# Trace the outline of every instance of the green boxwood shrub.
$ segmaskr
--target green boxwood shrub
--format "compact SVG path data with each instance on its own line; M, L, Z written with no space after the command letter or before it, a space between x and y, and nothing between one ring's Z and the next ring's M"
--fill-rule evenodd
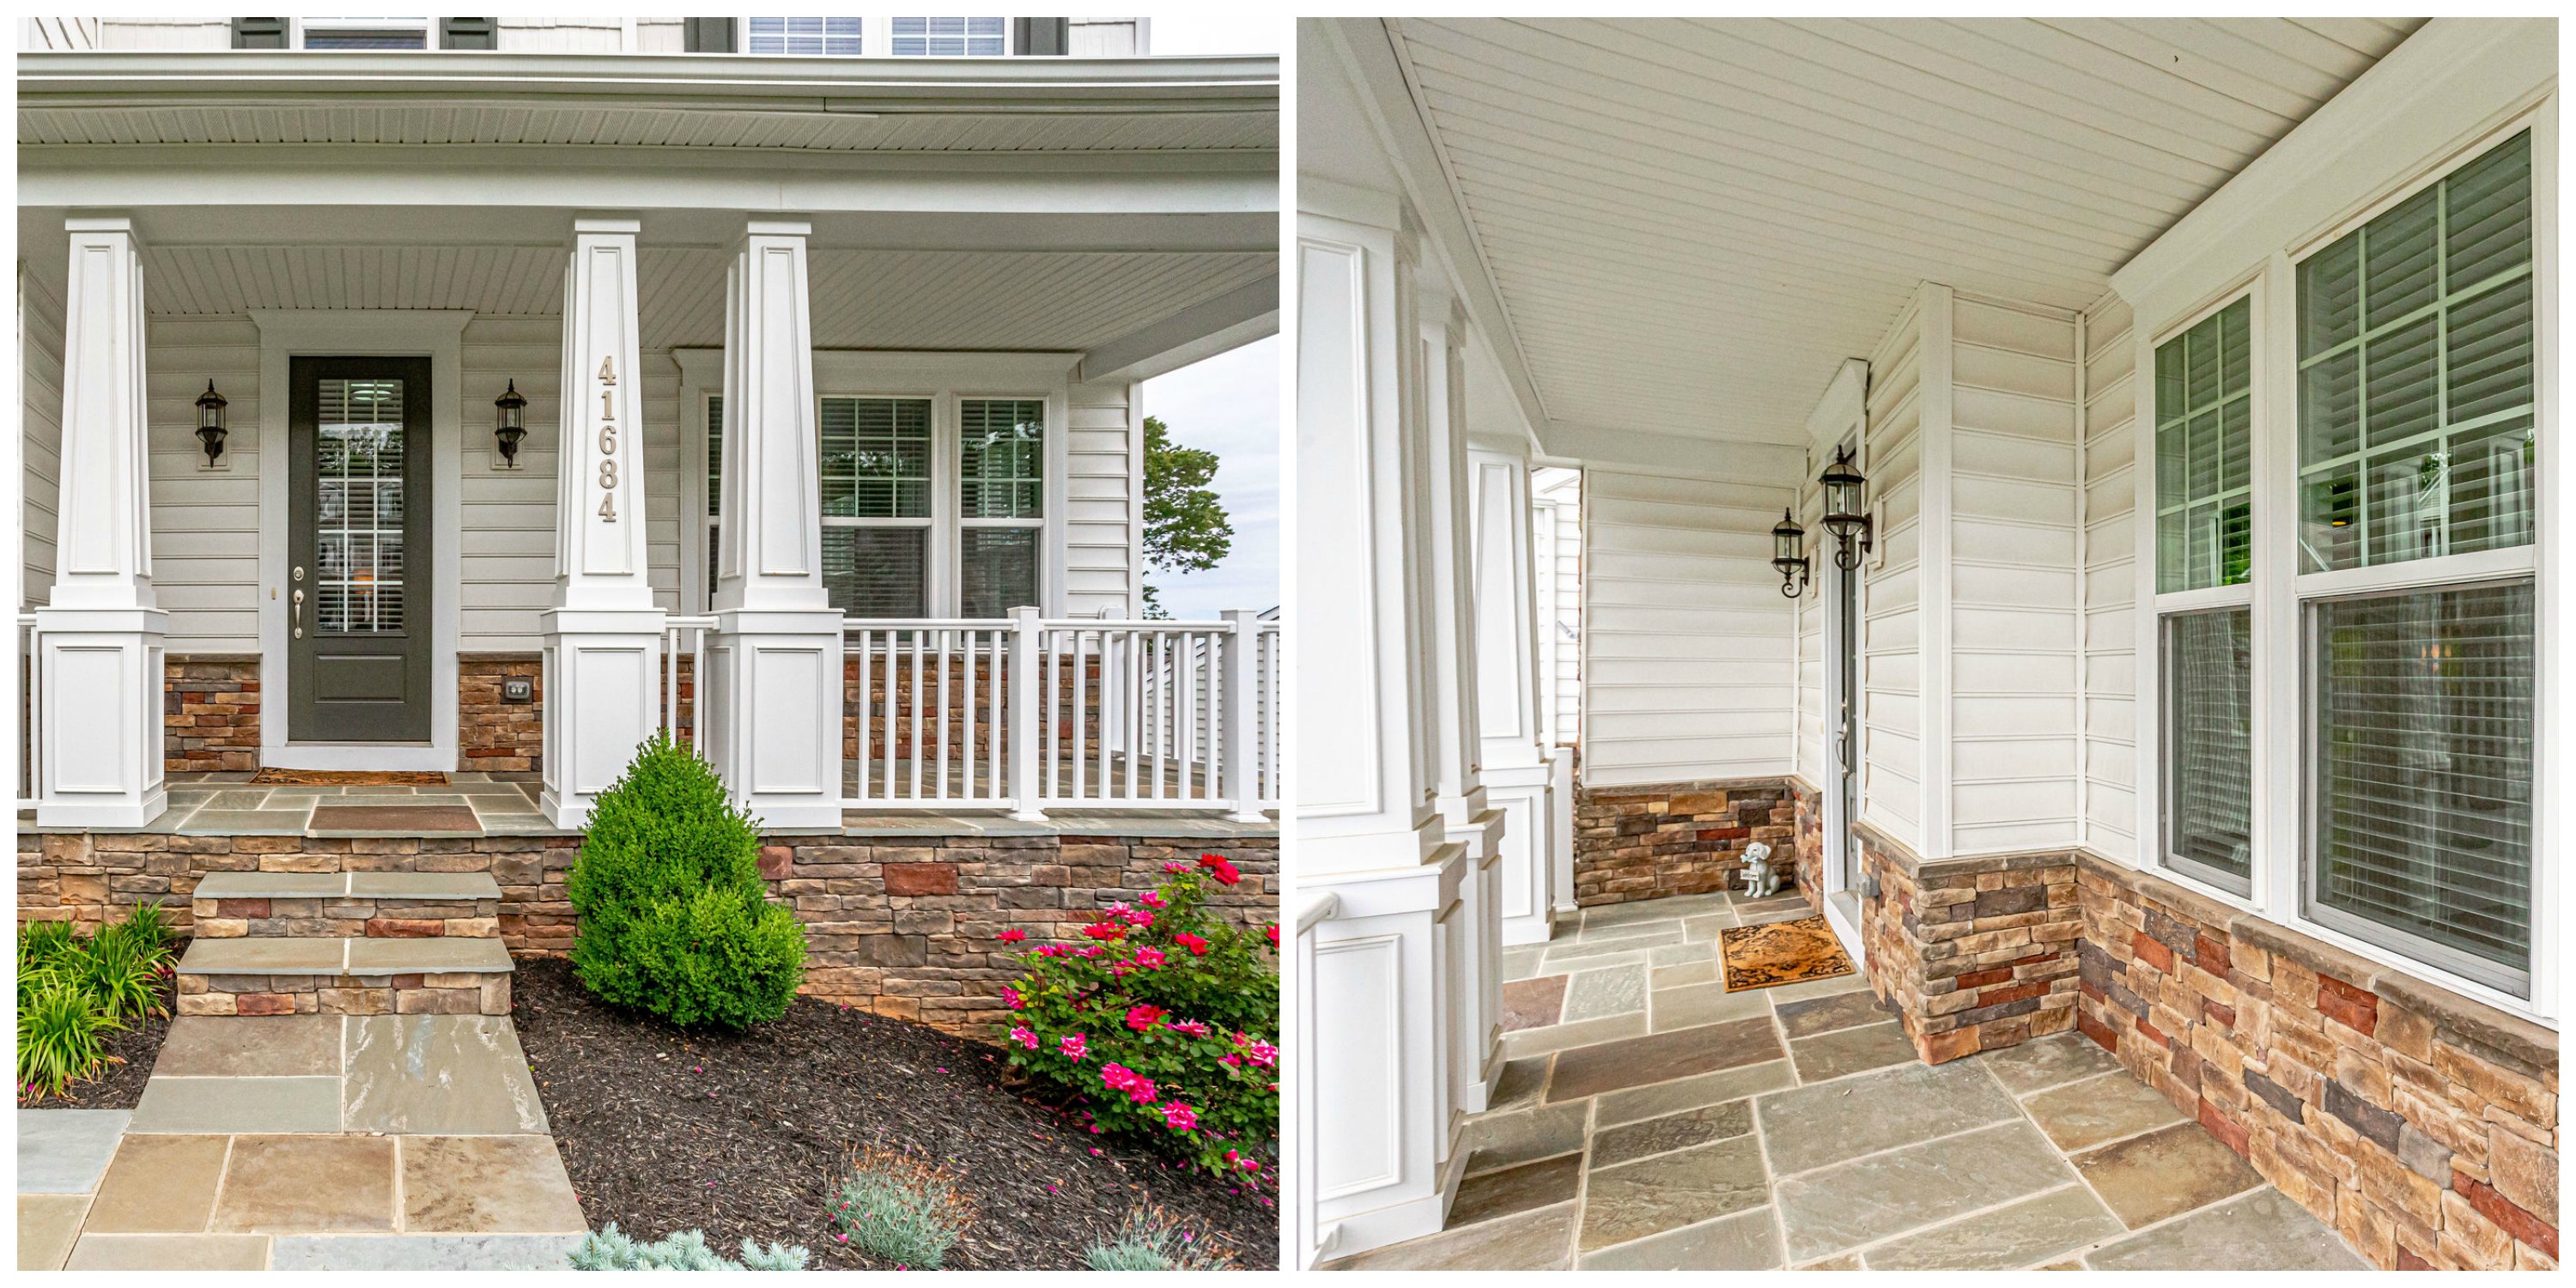
M758 869L758 824L733 806L712 767L665 732L642 745L624 775L597 799L567 888L578 922L571 958L583 986L610 1003L637 1007L683 1026L709 1024L738 1029L783 1016L801 983L805 954L804 931L789 907L769 902Z

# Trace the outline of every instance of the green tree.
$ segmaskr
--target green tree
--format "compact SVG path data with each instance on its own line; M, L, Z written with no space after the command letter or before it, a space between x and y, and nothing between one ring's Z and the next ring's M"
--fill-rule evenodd
M1145 514L1144 557L1150 570L1192 572L1212 568L1230 552L1233 529L1218 494L1208 486L1220 467L1220 459L1214 452L1186 447L1172 440L1161 419L1149 415L1145 420ZM1165 619L1169 615L1158 603L1156 588L1147 583L1143 592L1147 618Z

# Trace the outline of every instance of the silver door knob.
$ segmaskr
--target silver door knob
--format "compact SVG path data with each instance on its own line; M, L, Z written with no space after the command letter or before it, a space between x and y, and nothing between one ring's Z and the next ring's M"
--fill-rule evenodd
M300 615L306 592L300 587L293 589L291 597L292 637L301 639ZM295 574L300 580L302 568L296 568Z

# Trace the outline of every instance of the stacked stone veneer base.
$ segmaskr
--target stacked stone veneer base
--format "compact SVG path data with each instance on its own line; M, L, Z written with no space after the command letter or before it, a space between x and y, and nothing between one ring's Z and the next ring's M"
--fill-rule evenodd
M2077 860L2083 918L2081 1028L2090 1036L2382 1268L2548 1269L2557 1263L2557 1041L2551 1032L2203 897L2164 879L2083 854Z
M1855 830L1862 876L1877 883L1877 897L1861 899L1861 928L1871 985L1880 996L1896 1003L1906 1032L1924 1061L1936 1063L2070 1029L2075 1025L2081 920L2073 855L2065 850L1924 862L1905 847L1865 825Z
M972 1035L986 1036L1006 1010L999 992L1019 971L997 932L1014 927L1028 930L1032 942L1073 941L1102 905L1135 897L1164 879L1163 864L1221 853L1245 873L1241 885L1217 890L1211 910L1247 928L1276 924L1278 913L1276 839L1040 835L1019 837L878 838L794 835L769 838L760 860L773 897L794 907L808 934L807 994ZM142 901L170 904L176 921L194 923L193 896L211 873L489 873L499 888L499 937L511 952L560 955L571 948L575 923L564 884L578 851L578 837L389 838L213 837L109 833L55 833L20 837L19 918L99 923Z
M509 973L455 972L425 972L387 975L296 974L271 976L183 974L176 1009L180 1016L257 1016L324 1013L356 1015L427 1014L507 1016L511 1009Z
M171 655L164 660L164 755L166 772L256 770L260 758L262 701L259 658L254 655Z
M1769 778L1577 789L1574 870L1576 904L1585 907L1718 891L1739 883L1744 849L1755 840L1771 844L1776 864L1799 859L1797 870L1803 874L1808 863L1791 852L1799 844L1791 779Z
M458 660L458 769L497 772L542 770L542 656L531 654L462 654ZM505 679L524 678L531 680L533 700L526 703L506 703L501 696Z
M190 899L194 936L200 939L281 937L374 938L499 938L502 895L488 874L390 873L275 874L225 872L200 879Z

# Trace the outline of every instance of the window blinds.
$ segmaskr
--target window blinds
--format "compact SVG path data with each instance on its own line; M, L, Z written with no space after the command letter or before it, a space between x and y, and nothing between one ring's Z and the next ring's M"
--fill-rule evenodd
M2167 853L2174 865L2241 895L2251 893L2251 612L2241 608L2175 615L2164 618L2165 714L2169 768L2164 785Z
M2517 990L2527 988L2531 900L2532 759L2534 752L2534 588L2525 580L2314 602L2309 607L2316 785L2311 826L2311 898L2321 920L2352 919L2434 946L2444 964Z

